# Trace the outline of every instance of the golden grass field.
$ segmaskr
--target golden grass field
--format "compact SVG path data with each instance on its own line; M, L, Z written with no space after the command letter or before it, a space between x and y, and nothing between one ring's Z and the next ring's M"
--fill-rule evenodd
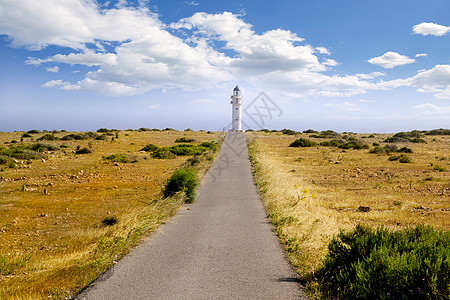
M375 227L382 225L394 230L421 223L431 225L437 229L448 231L450 226L450 136L425 136L426 144L402 143L399 147L407 146L413 150L413 154L407 154L414 163L402 163L388 160L389 155L368 154L368 150L344 150L337 148L320 146L304 148L296 148L288 147L294 140L301 137L321 143L324 139L310 138L308 134L286 135L280 133L246 132L250 154L254 167L255 178L266 206L270 218L276 229L291 262L303 278L310 276L326 253L328 242L341 229L350 229L360 222ZM393 135L375 134L373 138L363 138L363 133L355 136L371 146L375 142L385 145L382 141ZM370 211L362 212L359 206L370 207ZM439 172L433 168L437 165L447 170Z
M33 160L29 166L17 159L17 168L8 168L3 165L0 174L0 279L0 299L57 299L70 297L104 271L147 234L153 231L177 211L183 200L176 197L165 199L160 195L165 182L175 169L186 163L187 157L178 157L174 159L152 159L148 153L138 151L150 142L158 146L172 146L177 138L185 136L201 142L214 140L218 141L223 137L221 133L165 131L121 131L118 136L102 141L93 140L67 141L43 141L59 147L63 143L69 147L46 154L48 160ZM102 160L102 156L118 153L129 155L136 163L113 163ZM0 133L0 146L9 147L7 143L13 140L19 141L23 132ZM198 167L200 177L212 161L211 153L207 159L203 159ZM77 146L90 147L95 151L91 154L73 154ZM119 222L112 226L103 226L101 221L108 217L116 217ZM31 138L24 138L24 143L32 143ZM33 134L35 140L44 134ZM61 137L71 132L54 134Z

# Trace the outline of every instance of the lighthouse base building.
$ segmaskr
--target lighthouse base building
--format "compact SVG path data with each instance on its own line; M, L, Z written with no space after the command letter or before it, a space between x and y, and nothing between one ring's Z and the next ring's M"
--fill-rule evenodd
M241 123L242 114L241 109L242 101L242 97L240 88L236 85L237 86L233 89L233 93L231 97L232 113L232 117L231 130L229 131L236 132L243 132Z

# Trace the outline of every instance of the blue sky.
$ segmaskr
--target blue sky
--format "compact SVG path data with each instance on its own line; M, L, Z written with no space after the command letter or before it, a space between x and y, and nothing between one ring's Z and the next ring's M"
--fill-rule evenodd
M0 0L0 131L39 129L94 130L103 127L124 129L145 127L162 128L221 130L229 126L231 111L229 100L233 87L239 82L244 98L244 123L252 129L307 129L364 132L393 132L417 129L450 128L450 4L449 0L417 1L331 1L225 1L53 0L28 1L24 0Z

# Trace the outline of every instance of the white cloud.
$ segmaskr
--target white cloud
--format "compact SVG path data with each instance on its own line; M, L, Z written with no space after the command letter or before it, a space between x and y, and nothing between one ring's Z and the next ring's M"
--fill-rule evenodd
M374 103L377 101L366 99L361 99L359 100L358 101L358 102L365 103Z
M357 111L361 109L356 104L348 102L344 102L342 103L327 103L323 105L326 107L336 108L343 111Z
M321 73L339 64L331 58L320 60L315 54L331 55L328 49L304 44L304 39L289 30L277 29L258 34L252 30L252 25L244 21L241 15L225 12L216 14L198 13L169 25L163 24L156 15L143 6L130 7L125 0L108 9L97 5L94 0L43 0L30 2L25 0L1 0L0 5L0 33L8 36L13 46L36 50L52 45L61 52L52 56L29 58L25 63L38 66L49 63L54 64L81 65L90 67L83 79L76 82L56 80L43 83L44 87L75 91L80 90L104 94L110 96L126 96L141 94L154 89L168 90L174 88L188 90L210 88L228 82L244 79L258 89L271 89L287 95L291 93L315 96L347 97L364 93L368 89L390 88L386 85L375 84L365 81L385 73L351 76L328 75ZM221 48L216 44L225 44Z
M414 56L418 58L419 57L427 57L427 54L425 53L419 53L421 54L417 54Z
M328 66L335 66L339 65L339 63L332 59L327 59L321 64Z
M367 80L369 79L373 79L382 76L386 76L386 73L382 72L373 72L369 74L356 74L357 77L361 79Z
M424 22L413 26L413 32L416 34L420 34L425 36L428 35L438 36L442 36L450 32L450 26L445 26L434 23L432 23Z
M192 6L197 6L200 4L198 2L194 1L186 1L185 3Z
M381 88L395 88L404 86L408 86L417 88L417 92L424 93L433 93L435 98L444 100L446 99L450 99L450 65L437 65L431 69L419 71L415 76L409 78L403 79L398 79L390 81L378 83L377 85Z
M159 109L161 105L159 104L152 104L154 105L150 105L149 108L151 110L158 110Z
M388 69L407 64L415 63L415 59L412 59L407 56L399 54L395 52L390 51L388 52L387 52L381 56L372 58L368 60L369 63L377 65Z
M58 73L59 71L59 67L57 66L53 66L55 67L48 67L45 69L49 72Z
M323 54L329 55L331 54L329 50L327 48L323 47L315 47L315 49L318 53Z

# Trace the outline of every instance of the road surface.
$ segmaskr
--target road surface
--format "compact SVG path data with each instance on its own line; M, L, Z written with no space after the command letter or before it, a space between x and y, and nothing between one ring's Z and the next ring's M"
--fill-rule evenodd
M206 174L198 191L195 203L183 206L172 220L160 227L159 231L145 241L108 271L77 297L77 299L307 299L300 287L296 275L288 264L271 225L268 221L265 210L252 177L244 133L228 133L226 138L214 163Z

